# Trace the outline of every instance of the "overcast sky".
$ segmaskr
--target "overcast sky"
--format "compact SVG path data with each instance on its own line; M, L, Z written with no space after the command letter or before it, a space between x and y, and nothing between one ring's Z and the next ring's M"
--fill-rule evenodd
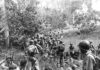
M37 0L40 1L40 5L38 6L42 7L46 7L58 9L62 7L61 4L63 0ZM92 2L92 6L93 10L100 11L100 0L91 0Z
M60 8L61 4L61 1L63 0L37 0L40 1L40 5L38 6L43 7L48 7L53 9L57 9Z
M47 7L54 9L61 9L62 8L61 4L62 6L62 2L65 0L37 0L40 2L39 6L40 8ZM100 11L100 0L91 0L92 2L92 6L93 10ZM17 1L15 0L14 0L15 2ZM70 0L66 0L68 1ZM73 1L74 0L72 0L72 1Z
M97 11L100 11L100 0L92 0L92 8Z

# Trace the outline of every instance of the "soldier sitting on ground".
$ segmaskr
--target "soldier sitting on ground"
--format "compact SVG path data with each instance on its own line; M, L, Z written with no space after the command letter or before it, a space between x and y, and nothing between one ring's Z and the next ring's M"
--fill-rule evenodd
M1 64L1 68L5 70L19 70L19 66L18 68L17 64L13 63L13 61L12 57L8 56L10 57L7 57L5 61Z

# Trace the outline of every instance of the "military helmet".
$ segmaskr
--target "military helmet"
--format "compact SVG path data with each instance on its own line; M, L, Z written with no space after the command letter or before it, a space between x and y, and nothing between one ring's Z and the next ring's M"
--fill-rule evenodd
M10 56L6 56L6 60L8 61L12 61L14 59Z
M29 44L30 43L31 46L34 42L33 40L30 40Z
M78 45L80 49L87 50L91 49L90 48L90 41L86 40L82 40Z

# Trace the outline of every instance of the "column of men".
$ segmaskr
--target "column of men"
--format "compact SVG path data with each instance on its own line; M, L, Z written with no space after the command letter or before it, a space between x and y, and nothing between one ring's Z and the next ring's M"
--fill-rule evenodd
M34 66L36 61L35 56L36 54L40 54L40 56L42 56L46 53L49 55L46 57L52 56L50 55L55 56L55 55L60 57L57 58L59 58L59 62L61 65L62 67L63 57L63 53L65 48L63 42L62 41L57 39L58 38L53 38L51 35L37 34L35 36L31 36L28 38L27 38L26 42L25 53L25 57L27 54L28 58L28 61L31 62L31 69L34 67L35 68L38 70L39 70L39 67L36 68L35 66ZM26 66L26 59L24 59L20 61L20 70L24 70ZM3 67L3 68L7 67L8 68L10 68L6 66L7 65L4 65L6 67ZM54 51L56 52L53 52ZM3 65L3 62L2 64Z
M69 50L71 51L67 52L66 51L66 55L63 54L65 54L64 50L65 52L65 46L63 42L64 41L58 40L60 39L55 38L51 35L37 34L34 36L30 36L29 39L28 37L26 42L27 46L26 44L27 47L25 49L25 56L27 56L27 59L25 59L21 60L20 63L20 70L29 70L31 69L26 69L28 68L27 64L26 64L28 59L29 63L30 61L30 66L28 66L32 69L40 70L39 66L36 66L38 62L37 63L38 59L37 61L36 56L38 53L40 56L44 56L45 53L49 54L45 57L50 58L48 57L53 56L54 60L56 58L60 59L59 60L60 67L63 67L63 58L65 57L66 60L68 56L69 58L68 57L69 61L70 62L65 62L70 65L71 69L74 70L81 65L78 65L80 64L74 62L74 60L81 60L83 61L83 65L81 66L82 70L97 70L99 69L98 65L99 63L97 65L97 60L99 61L99 58L95 55L94 51L96 51L93 46L92 44L93 43L87 40L81 41L78 45L79 50L77 51L73 50L76 48L72 45L74 44L70 44ZM2 64L3 66L1 67L4 67L9 68L6 65ZM10 60L6 63L9 64L9 61L13 62ZM15 65L16 67L18 66L16 65ZM27 68L25 67L27 66ZM73 64L74 63L76 64Z

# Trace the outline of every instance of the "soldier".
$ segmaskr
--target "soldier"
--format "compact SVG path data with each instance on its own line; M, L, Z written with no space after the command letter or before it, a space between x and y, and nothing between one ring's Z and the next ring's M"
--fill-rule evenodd
M30 43L29 47L27 47L27 52L28 56L33 57L34 57L36 53L39 53L36 45L35 46L36 41L31 40Z
M72 43L70 43L69 49L70 51L74 50L74 47Z
M69 53L72 58L74 55L74 48L73 44L70 43L69 49Z
M7 59L1 64L2 69L5 70L19 70L19 68L14 62L13 64L13 60L12 57L9 56L5 58Z
M91 50L95 55L96 53L96 51L92 43L92 41L90 41Z
M98 46L98 49L100 49L100 43Z
M81 56L81 58L83 61L83 68L82 66L83 70L96 70L94 66L95 66L95 58L91 50L89 49L91 48L90 43L88 40L83 40L85 41L81 41L78 46L79 46L79 49L81 53L82 58Z
M57 53L58 57L59 55L60 61L60 66L62 67L63 66L62 62L63 64L63 60L65 47L62 41L59 41Z
M36 54L39 53L39 52L36 45L35 46L36 42L36 41L31 40L30 43L29 47L27 47L26 51L27 57L28 55L28 60L31 64L31 68L36 68L36 64L35 66L36 60L34 60Z
M25 69L27 62L27 60L25 56L22 57L24 58L20 60L20 70L27 70Z
M90 41L90 45L92 49L95 49L92 43L92 41Z
M37 45L38 54L39 52L42 56L43 52L43 49L39 43L35 41L34 44L36 47Z

